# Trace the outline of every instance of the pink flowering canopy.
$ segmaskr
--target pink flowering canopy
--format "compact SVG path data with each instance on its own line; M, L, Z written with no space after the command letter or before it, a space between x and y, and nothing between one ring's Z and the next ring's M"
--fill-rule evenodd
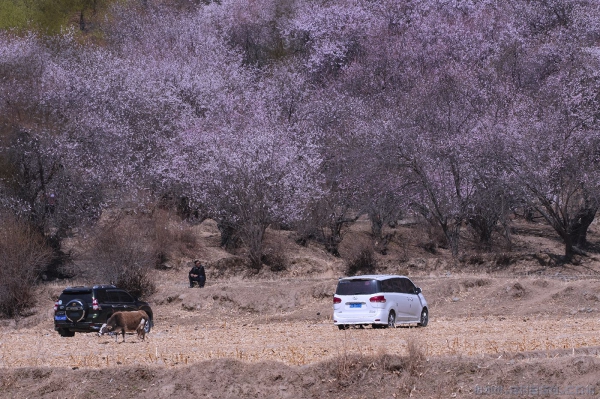
M82 39L82 33L67 29L60 35L46 38L33 33L0 32L0 157L4 166L0 180L0 205L15 212L35 214L44 223L46 194L61 192L59 204L69 203L70 227L97 217L100 207L117 205L125 192L141 204L175 192L217 220L239 231L242 240L260 255L263 230L273 223L292 225L308 220L327 237L334 253L345 226L363 213L380 225L412 212L441 227L454 254L459 254L461 229L471 229L484 243L509 222L509 214L524 209L540 213L564 241L567 258L585 244L585 234L599 207L599 71L600 3L585 0L513 1L343 1L335 2L226 0L177 9L149 1L142 7L115 4L110 17L98 25L96 45ZM95 212L74 212L79 203Z

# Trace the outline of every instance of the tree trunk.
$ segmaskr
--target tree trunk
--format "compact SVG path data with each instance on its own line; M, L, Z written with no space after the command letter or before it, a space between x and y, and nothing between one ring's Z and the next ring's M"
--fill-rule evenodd
M447 239L448 239L451 250L452 256L457 258L459 251L460 230L460 226L461 225L457 224L455 225L450 227L447 231Z
M475 233L477 236L479 244L488 249L490 248L493 229L496 223L495 221L491 222L484 217L480 215L476 215L468 219L467 223Z
M336 221L330 224L330 234L328 235L325 234L325 247L328 252L337 257L340 257L339 249L339 245L342 240L341 230L343 225L343 223Z
M588 207L581 208L576 212L574 217L566 217L569 213L559 208L554 202L541 198L542 202L542 206L536 209L554 229L562 239L565 245L564 262L569 263L571 262L574 254L578 253L582 253L576 245L581 240L585 240L587 229L593 220L598 207Z
M343 237L343 231L344 227L350 224L355 222L358 218L358 216L351 218L345 217L342 215L332 217L329 221L328 226L329 233L328 235L326 229L322 229L322 233L325 245L326 250L333 255L337 257L341 256L339 252L339 245L342 241Z
M451 251L453 257L457 257L458 255L460 235L460 222L454 220L454 223L440 223L442 229L450 247Z
M325 247L327 251L328 252L336 257L340 257L339 248L338 250L340 240L336 239L337 238L333 236L329 236L328 238L327 236L325 243Z
M564 260L566 263L570 263L572 259L574 254L574 250L572 240L571 242L570 238L566 237L564 241L565 241L565 249Z
M261 269L262 265L263 246L264 234L267 226L258 224L251 224L243 228L244 241L248 247L249 255L250 267L257 271Z
M380 214L377 212L370 212L369 214L371 222L371 230L372 234L375 239L381 239L382 235L383 225L383 221Z
M220 246L228 250L235 249L239 247L239 240L238 229L231 224L222 220L217 222L217 226L221 234Z
M572 242L577 248L582 249L586 248L588 244L587 239L587 232L589 227L593 221L595 217L598 207L589 207L591 208L582 209L578 211L576 215L571 221L568 227L568 233L570 237Z

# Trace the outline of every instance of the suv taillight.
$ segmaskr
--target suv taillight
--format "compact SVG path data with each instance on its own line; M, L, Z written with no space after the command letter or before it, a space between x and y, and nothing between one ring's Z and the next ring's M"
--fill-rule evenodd
M334 304L338 304L342 302L341 298L337 297L333 297L333 302Z
M374 296L369 299L371 303L385 303L386 301L385 297L382 295L378 296Z
M59 306L59 302L57 300L54 305L54 311L57 311Z
M99 310L100 308L98 304L98 303L97 299L94 298L92 302L92 309L95 310Z

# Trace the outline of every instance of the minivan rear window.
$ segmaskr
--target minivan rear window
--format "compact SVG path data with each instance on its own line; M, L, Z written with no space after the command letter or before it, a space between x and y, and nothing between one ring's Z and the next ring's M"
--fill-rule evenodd
M351 280L340 280L337 287L336 291L336 295L367 295L376 293L380 292L379 284L379 280L367 279L353 279Z

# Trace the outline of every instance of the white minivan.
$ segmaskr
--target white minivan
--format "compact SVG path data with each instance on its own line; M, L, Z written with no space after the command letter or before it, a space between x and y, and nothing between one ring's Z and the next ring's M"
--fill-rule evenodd
M428 305L419 287L416 287L408 277L397 275L363 275L350 277L340 278L333 299L334 312L333 316L334 324L343 330L352 325L370 325L374 328L394 327L398 324L416 324L423 327L427 326L429 317Z

